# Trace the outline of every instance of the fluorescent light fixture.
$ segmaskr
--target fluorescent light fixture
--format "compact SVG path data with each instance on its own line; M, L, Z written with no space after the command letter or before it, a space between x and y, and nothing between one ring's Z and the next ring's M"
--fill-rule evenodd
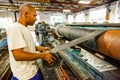
M83 0L85 1L81 0L77 3L86 4L90 4L91 1L85 0L87 1Z
M69 9L63 9L63 12L71 12L71 10Z
M38 7L34 8L38 10L39 8Z
M9 8L7 9L10 11L13 9Z

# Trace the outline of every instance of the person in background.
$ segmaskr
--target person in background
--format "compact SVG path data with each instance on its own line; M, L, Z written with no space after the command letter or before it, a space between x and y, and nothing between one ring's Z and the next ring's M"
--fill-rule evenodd
M35 33L37 37L39 35L38 30L38 25L42 23L39 22L38 24L35 24Z
M38 45L40 45L39 40L39 35L38 28L41 23L40 22L36 24L35 25L35 31L36 41L36 45L40 46Z
M35 46L31 33L28 29L27 26L29 25L33 25L36 20L36 12L35 8L28 4L22 4L19 8L19 16L20 14L18 21L14 23L8 28L7 33L8 45L9 51L9 55L11 71L12 71L13 75L12 79L15 80L44 80L42 73L38 65L37 60L38 59L43 59L47 61L49 63L53 62L53 57L49 51L45 51L50 49L49 47ZM39 53L38 52L37 54L36 50L43 51Z
M43 40L44 42L44 38L46 35L46 25L45 21L43 21L40 23L39 21L38 26L39 39L39 45L45 46L44 45Z

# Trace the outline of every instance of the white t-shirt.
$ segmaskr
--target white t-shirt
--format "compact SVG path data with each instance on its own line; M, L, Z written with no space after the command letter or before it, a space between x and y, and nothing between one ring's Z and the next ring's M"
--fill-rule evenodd
M23 48L24 51L32 52L36 52L35 47L35 45L30 31L23 25L17 22L13 23L8 29L7 33L8 45L9 50L10 66L14 76L18 78L20 80L27 80L31 78L36 74L38 70L38 66L37 61L16 61L13 55L11 50L17 49L19 48Z

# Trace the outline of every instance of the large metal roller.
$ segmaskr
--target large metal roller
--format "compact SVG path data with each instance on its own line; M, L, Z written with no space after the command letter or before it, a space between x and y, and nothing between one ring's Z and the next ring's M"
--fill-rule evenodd
M108 30L108 31L101 35L98 39L98 47L100 51L106 55L111 57L120 61L120 30Z
M98 51L110 57L120 61L120 48L119 50L120 46L120 30L109 30L107 31L101 35L99 35L99 36L92 39L86 41L82 43L81 44L93 49ZM73 40L79 37L81 37L90 33L96 30L97 29L99 28L76 28L63 26L59 26L56 30L57 34L58 34L64 37L68 40Z

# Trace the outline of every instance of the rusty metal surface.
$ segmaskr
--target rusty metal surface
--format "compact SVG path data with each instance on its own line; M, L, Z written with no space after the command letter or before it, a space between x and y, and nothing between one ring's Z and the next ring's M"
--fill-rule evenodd
M110 30L101 35L98 39L98 47L100 51L106 55L111 57L120 61L120 53L119 55L120 51L120 48L119 50L120 46L120 30Z

